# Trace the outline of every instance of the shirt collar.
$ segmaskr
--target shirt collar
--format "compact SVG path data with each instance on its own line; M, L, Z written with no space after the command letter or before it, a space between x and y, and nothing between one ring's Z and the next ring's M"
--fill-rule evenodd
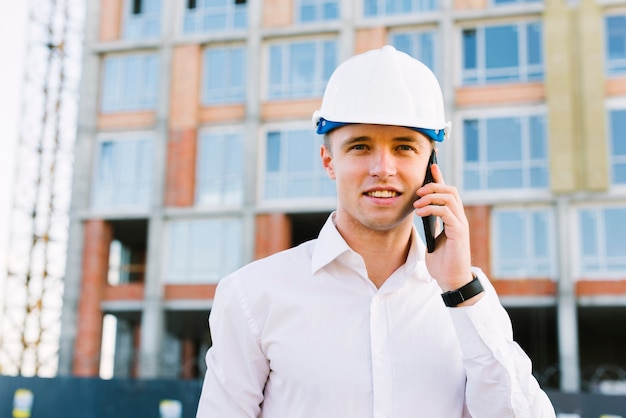
M338 231L335 224L335 211L328 218L320 232L312 255L311 272L314 274L344 253L353 251L348 245ZM414 225L411 234L411 244L406 263L400 268L409 273L415 270L418 262L424 260L426 247L417 233Z

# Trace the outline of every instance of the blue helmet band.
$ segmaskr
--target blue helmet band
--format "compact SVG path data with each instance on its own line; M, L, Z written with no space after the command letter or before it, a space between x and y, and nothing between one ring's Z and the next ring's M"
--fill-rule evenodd
M317 125L316 132L318 134L325 134L336 128L351 124L353 123L337 122L329 121L321 117ZM444 129L437 129L439 130L411 127L406 127L421 133L425 135L434 141L438 142L442 142L444 139Z

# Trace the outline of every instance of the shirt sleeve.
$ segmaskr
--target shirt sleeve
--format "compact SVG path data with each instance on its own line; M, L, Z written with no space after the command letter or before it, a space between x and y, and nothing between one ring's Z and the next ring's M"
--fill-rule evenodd
M209 320L213 346L208 351L206 357L207 369L197 410L196 418L250 418L258 416L263 398L263 391L269 372L268 362L260 346L260 332L247 303L241 285L236 276L230 276L219 282Z
M494 417L539 418L555 418L555 411L547 395L542 391L532 373L531 361L526 354L513 339L512 326L508 315L500 303L494 288L482 271L475 268L474 272L478 276L485 290L483 298L474 305L449 309L460 344L467 376L466 391L466 408L472 418Z

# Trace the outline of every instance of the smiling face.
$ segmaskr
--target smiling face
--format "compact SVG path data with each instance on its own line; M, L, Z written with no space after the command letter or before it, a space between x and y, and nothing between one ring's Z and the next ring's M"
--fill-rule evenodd
M416 191L423 183L429 157L433 147L431 141L419 132L404 127L381 125L350 124L333 130L321 151L322 162L330 178L336 180L338 199L336 222L339 228L356 228L377 231L389 231L401 225L408 225L412 223L413 202L417 199Z

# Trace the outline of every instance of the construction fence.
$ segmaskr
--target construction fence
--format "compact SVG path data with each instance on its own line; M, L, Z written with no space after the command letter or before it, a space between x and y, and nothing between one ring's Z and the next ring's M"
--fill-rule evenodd
M96 378L60 377L52 378L0 376L0 417L28 418L195 418L202 380L118 379L104 380ZM555 391L547 391L557 411L557 418L626 418L626 396L583 393L568 394Z

